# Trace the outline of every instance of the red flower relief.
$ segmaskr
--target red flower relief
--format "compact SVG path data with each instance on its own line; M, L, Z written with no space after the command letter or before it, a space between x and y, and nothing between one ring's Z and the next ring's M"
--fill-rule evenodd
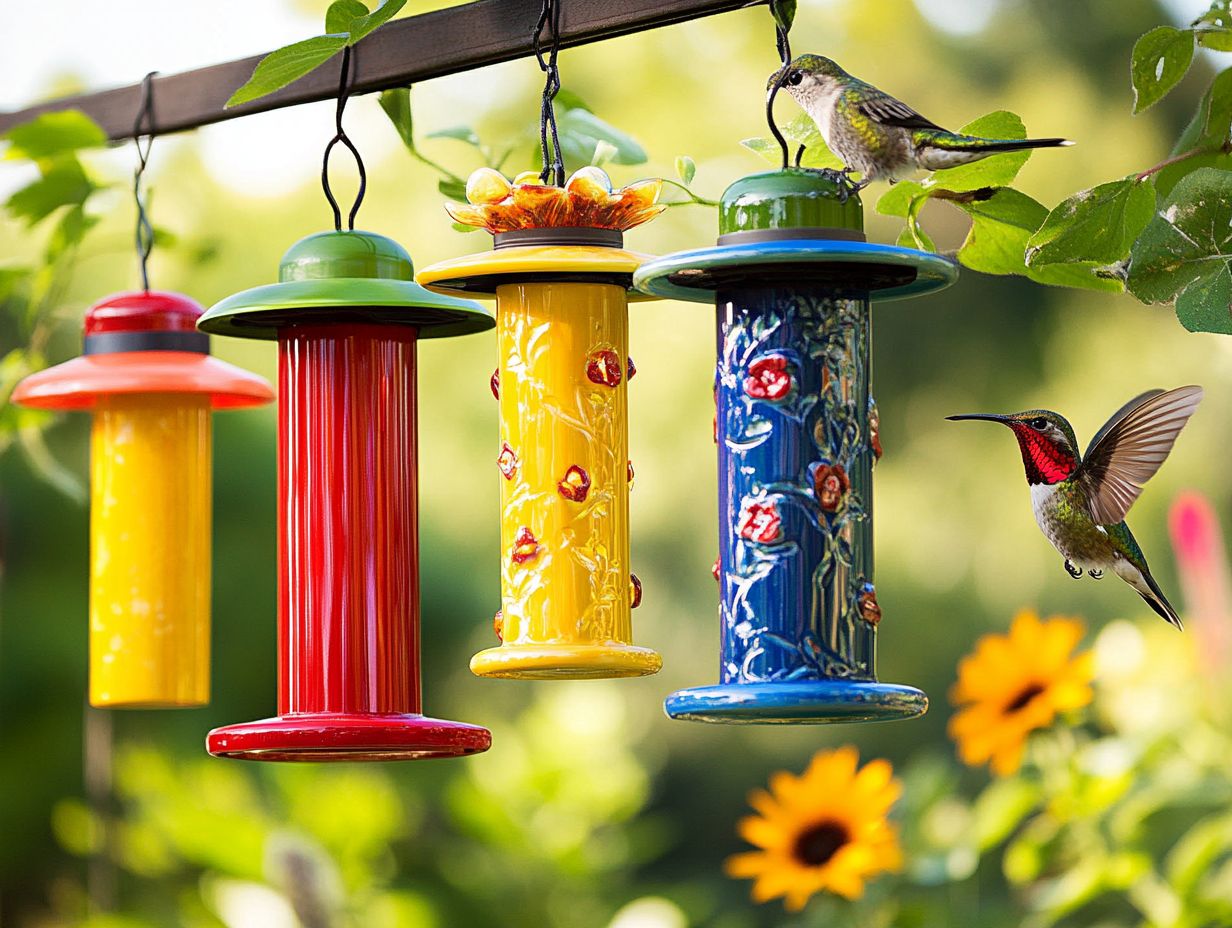
M828 512L834 512L842 502L850 487L850 479L841 465L834 465L824 464L816 468L813 477L815 498L822 509Z
M500 371L498 366L494 370L490 380L490 389L494 397L499 401L500 395Z
M573 465L568 468L563 478L558 482L557 488L561 496L568 500L579 503L586 500L591 484L591 478L585 469L577 465Z
M774 544L782 539L781 518L774 500L746 501L743 506L737 526L737 532L742 538L761 544Z
M631 356L627 358L627 364L626 379L631 382L637 372L637 369Z
M712 575L716 582L720 581L721 577L721 557L717 554L712 566Z
M499 610L494 614L493 624L493 628L497 638L503 642L503 610Z
M870 406L868 427L869 429L870 445L874 456L875 461L880 460L883 454L879 431L880 422L878 409L875 403Z
M630 608L637 608L641 605L643 591L641 582L637 575L630 573Z
M875 628L879 625L882 617L882 611L877 601L875 591L872 584L865 584L863 591L858 598L858 606L861 617L864 621Z
M744 384L744 389L747 395L754 398L775 401L785 398L792 390L794 385L787 358L779 355L767 355L754 360L749 367L749 372Z
M511 558L513 564L522 564L537 557L542 547L528 527L521 527L515 538Z
M505 478L509 480L512 480L518 468L519 462L516 454L507 442L502 444L502 447L497 459L498 467Z
M635 476L634 467L631 460L627 460L627 481L631 490L634 482Z
M589 380L594 383L614 388L620 384L622 377L621 365L619 357L615 351L610 349L601 349L591 353L587 362L586 373Z

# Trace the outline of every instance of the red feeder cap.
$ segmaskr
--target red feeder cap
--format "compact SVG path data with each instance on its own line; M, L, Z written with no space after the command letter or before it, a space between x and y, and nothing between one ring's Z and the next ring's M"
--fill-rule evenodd
M142 291L112 295L91 307L84 316L84 355L25 378L12 392L13 401L31 407L67 410L91 408L98 396L138 393L167 393L208 394L215 409L268 404L273 398L273 391L265 379L209 356L209 336L196 330L196 320L204 313L203 307L189 297L172 292Z

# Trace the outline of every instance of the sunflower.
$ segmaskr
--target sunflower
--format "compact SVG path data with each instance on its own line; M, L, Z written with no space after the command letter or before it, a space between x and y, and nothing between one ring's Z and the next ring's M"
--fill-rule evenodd
M804 774L798 777L782 770L772 776L769 791L759 789L750 794L749 802L759 814L742 819L737 829L743 838L761 850L734 855L726 861L726 873L733 878L753 878L752 897L758 903L783 895L787 910L800 910L814 893L825 890L854 900L863 894L865 882L880 872L899 870L903 859L895 830L886 817L901 792L901 784L892 777L892 767L886 760L873 760L858 770L858 751L850 745L836 750L817 752Z
M994 774L1008 776L1019 770L1028 734L1051 724L1058 714L1087 705L1092 700L1093 653L1072 654L1085 630L1080 620L1054 616L1042 621L1034 611L1024 609L1014 618L1008 635L989 634L980 639L974 651L960 661L957 682L951 691L951 700L960 710L949 720L949 735L956 741L962 762L972 766L990 762Z

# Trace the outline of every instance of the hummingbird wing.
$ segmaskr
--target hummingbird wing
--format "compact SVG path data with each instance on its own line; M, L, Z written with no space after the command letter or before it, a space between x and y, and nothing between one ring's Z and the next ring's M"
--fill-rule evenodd
M1179 433L1195 410L1203 395L1202 387L1190 385L1167 391L1153 390L1136 397L1119 410L1097 433L1073 477L1085 489L1092 516L1096 523L1105 526L1120 523L1140 493L1143 485L1159 468L1170 452Z
M946 131L902 102L873 86L859 81L856 86L849 90L857 109L866 117L882 125L910 129L928 129Z

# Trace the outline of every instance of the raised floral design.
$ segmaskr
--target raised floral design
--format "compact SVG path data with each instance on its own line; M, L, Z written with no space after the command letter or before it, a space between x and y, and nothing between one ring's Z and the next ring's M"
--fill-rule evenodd
M516 535L511 556L512 563L520 565L535 559L541 551L541 545L528 527L521 527Z
M498 467L505 479L512 480L517 472L519 462L516 454L507 442L504 442L497 458Z
M636 366L631 356L626 359L627 362L626 379L631 382L637 372Z
M503 642L503 610L499 610L494 614L493 625L493 629L497 638Z
M867 623L875 628L879 625L882 617L882 612L877 600L875 590L871 583L864 583L857 601L860 617Z
M768 355L755 360L749 365L748 374L744 383L744 390L751 398L768 400L773 402L787 398L795 386L788 359L781 355Z
M619 356L613 349L599 349L592 352L587 359L586 372L588 380L596 384L615 388L620 384L622 377L621 366Z
M736 529L741 538L761 544L774 544L782 540L781 516L775 500L748 500L743 504Z
M637 575L630 573L630 608L634 609L639 607L642 601L643 590L641 582Z
M831 464L822 464L815 469L813 477L814 494L820 508L827 512L835 512L842 503L850 487L850 480L845 470L841 465Z
M586 469L578 465L571 465L562 479L558 482L557 487L559 494L567 500L579 503L584 502L591 488L591 478Z
M491 376L489 386L494 397L499 401L500 397L500 371L498 366L494 370Z
M467 204L448 203L445 208L453 219L462 224L483 228L493 234L531 228L580 227L626 230L652 219L667 207L657 202L664 182L657 179L640 181L614 191L607 173L596 167L588 166L575 171L563 188L541 183L538 173L530 172L521 173L511 182L493 168L480 168L471 175L466 186Z

